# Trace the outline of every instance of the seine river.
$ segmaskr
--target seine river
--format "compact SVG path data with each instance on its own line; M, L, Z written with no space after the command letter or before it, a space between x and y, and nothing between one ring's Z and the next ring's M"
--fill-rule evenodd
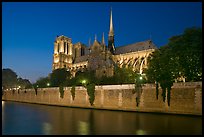
M174 135L202 135L202 116L171 115L167 114L143 113L133 112L125 112L117 111L101 110L74 108L42 105L22 103L5 101L2 101L2 134L5 135L56 135L97 135L105 134L104 135L157 135L173 134Z

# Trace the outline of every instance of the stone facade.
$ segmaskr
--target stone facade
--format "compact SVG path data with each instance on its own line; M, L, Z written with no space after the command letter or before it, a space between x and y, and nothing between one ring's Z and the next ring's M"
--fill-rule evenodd
M72 44L72 39L62 35L62 36L57 37L54 43L53 68L52 66L53 70L60 68L67 68L74 76L77 71L82 71L88 69L96 71L96 76L100 77L104 75L107 76L111 76L115 73L113 72L115 64L121 66L123 65L132 66L134 71L138 73L142 74L143 70L147 67L147 57L157 48L151 40L144 41L122 46L115 47L114 40L114 35L112 15L112 11L111 10L110 23L110 28L108 36L108 45L105 44L104 33L101 42L100 42L95 38L94 42L88 46L79 42L75 44Z
M60 98L59 88L48 88L38 89L37 96L34 89L27 89L25 94L25 90L21 90L18 94L17 90L13 93L12 91L7 91L2 95L2 100L11 101L15 101L32 103L63 106L75 107L90 108L102 109L119 110L127 111L150 112L168 113L177 114L183 114L202 115L202 82L193 82L191 83L187 82L185 83L175 83L172 87L171 94L170 107L168 107L167 102L163 102L161 94L162 90L159 87L159 93L158 100L156 99L155 84L147 84L143 85L140 100L138 107L136 105L136 94L133 94L134 86L133 84L121 85L115 85L95 86L95 97L94 104L92 107L89 102L89 97L85 88L80 86L76 87L75 92L75 99L73 100L70 90L71 90L71 87L64 87L64 98Z

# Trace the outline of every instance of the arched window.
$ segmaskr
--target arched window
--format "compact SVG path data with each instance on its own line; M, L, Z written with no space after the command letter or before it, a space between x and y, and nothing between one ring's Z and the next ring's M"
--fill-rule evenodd
M58 42L58 54L59 52L60 46Z
M75 48L75 59L77 56L77 48Z
M66 42L64 42L64 54L66 50Z
M85 51L84 48L81 48L81 56L85 55Z
M69 52L69 46L67 42L67 55Z

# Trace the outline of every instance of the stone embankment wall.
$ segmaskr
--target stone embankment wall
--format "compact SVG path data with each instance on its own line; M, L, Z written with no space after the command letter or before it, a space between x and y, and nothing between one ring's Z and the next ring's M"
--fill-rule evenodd
M167 104L167 101L164 103L161 94L162 92L160 87L159 90L159 96L157 101L156 96L155 84L145 84L142 88L142 93L140 97L140 101L139 106L136 106L136 94L133 94L134 84L120 85L112 85L96 86L95 95L95 101L92 107L89 102L89 97L85 88L80 86L76 87L75 92L75 97L73 101L72 97L71 92L71 87L64 87L64 97L60 98L59 88L39 88L36 96L34 89L29 89L23 90L12 92L14 91L7 91L2 95L2 100L14 101L34 103L52 105L65 106L74 107L91 108L102 109L119 110L130 111L149 112L172 113L179 114L183 114L202 115L202 82L188 82L184 83L174 83L171 91L170 108Z

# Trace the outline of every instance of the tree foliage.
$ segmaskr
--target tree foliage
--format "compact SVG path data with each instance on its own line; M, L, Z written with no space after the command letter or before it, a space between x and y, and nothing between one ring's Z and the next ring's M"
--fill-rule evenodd
M74 101L75 95L75 85L77 85L84 86L87 90L87 92L89 96L89 101L91 105L93 105L95 98L95 84L98 83L98 79L95 76L95 75L94 71L83 71L85 72L78 71L75 75L75 77L67 81L67 83L71 83L73 84L71 89L71 93Z
M92 106L93 106L95 98L95 83L90 83L86 85L88 96L89 94L89 101L91 105Z
M71 93L73 101L75 98L75 86L73 85L70 91Z
M30 88L32 88L32 85L28 79L26 79L18 78L17 80L18 86L19 86L24 89L25 87L25 89Z
M6 68L8 69L2 69L2 85L4 89L13 88L18 88L20 86L22 88L31 88L32 86L32 85L28 79L24 79L20 77L18 77L18 76L12 69Z
M185 77L187 82L188 81L197 81L202 80L202 41L201 36L202 38L202 33L201 29L197 28L189 28L184 31L184 34L170 38L168 45L162 47L155 51L149 56L148 61L148 69L145 70L146 75L149 82L154 82L159 83L162 89L163 102L164 100L165 102L166 92L167 90L167 96L169 106L170 104L170 91L174 81L179 78L181 77ZM158 88L156 93L157 99L158 97Z
M202 29L200 28L192 27L194 28L189 28L184 31L184 34L170 38L170 41L168 45L172 48L173 58L177 59L178 61L179 67L177 64L178 69L180 73L179 72L180 77L181 75L185 76L187 82L188 81L201 81L202 79Z
M111 84L132 84L130 83L134 84L135 82L135 80L138 75L136 72L134 72L132 67L131 66L127 66L127 68L124 64L122 67L120 67L116 64L114 68L114 75L112 77L108 77L104 76L99 79L98 80L98 84L102 85Z
M17 86L17 74L12 70L8 68L6 69L2 69L2 86L5 88L12 88Z
M63 98L64 96L64 89L63 85L61 85L59 86L60 98Z
M57 69L52 72L50 76L50 78L51 86L56 87L60 86L62 83L64 85L66 80L69 79L70 79L71 75L69 71L66 70L66 68L61 68L63 69Z
M39 78L34 84L33 83L34 87L40 88L44 88L48 87L47 84L51 82L50 81L49 77L43 77Z
M140 74L136 74L135 79L135 89L133 90L133 94L137 93L136 94L136 106L138 107L140 102L140 98L142 93L142 84L144 84L145 83L144 76L143 76Z

